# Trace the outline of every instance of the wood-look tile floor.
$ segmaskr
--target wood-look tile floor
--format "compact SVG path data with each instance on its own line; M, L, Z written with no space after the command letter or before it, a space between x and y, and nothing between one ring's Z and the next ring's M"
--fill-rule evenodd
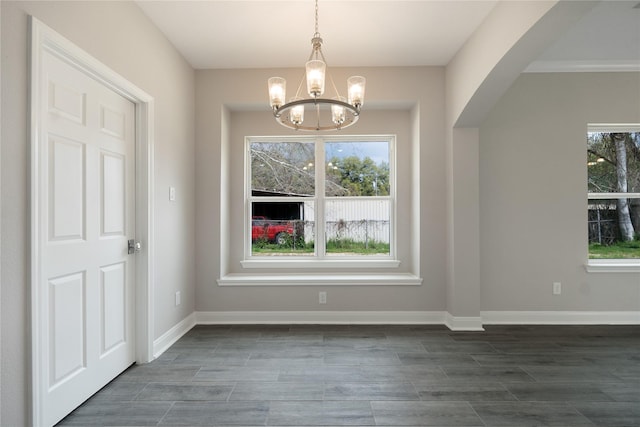
M153 363L131 367L62 421L61 426L452 426L616 426L640 426L640 326L487 326L485 332L453 332L442 326L387 326L275 325L271 326L196 326Z

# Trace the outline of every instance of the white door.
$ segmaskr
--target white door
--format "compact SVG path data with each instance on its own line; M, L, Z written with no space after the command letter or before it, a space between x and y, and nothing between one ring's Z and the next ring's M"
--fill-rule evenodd
M39 353L34 355L40 366L40 402L44 424L52 426L134 362L134 255L128 255L127 241L135 235L134 224L135 104L121 96L53 54L44 51L38 76L41 94L36 107L40 118L37 141L39 186L37 217L39 254L38 305L40 324L37 329Z

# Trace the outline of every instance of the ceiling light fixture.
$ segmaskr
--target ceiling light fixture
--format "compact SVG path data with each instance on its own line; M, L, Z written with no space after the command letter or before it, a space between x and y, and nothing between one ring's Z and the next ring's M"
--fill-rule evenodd
M271 77L268 81L270 103L276 120L285 127L297 130L310 131L317 131L340 130L352 125L358 120L364 99L366 78L359 76L352 76L347 79L347 99L340 95L334 82L327 70L327 65L322 50L322 39L318 30L318 0L315 0L315 32L312 39L312 50L305 68L305 74L301 80L295 96L286 103L286 80L281 77ZM329 77L335 96L331 98L322 97L325 93L325 74ZM315 117L307 122L314 122L310 125L304 125L305 107L309 106L315 113ZM305 78L309 98L301 98L301 92Z

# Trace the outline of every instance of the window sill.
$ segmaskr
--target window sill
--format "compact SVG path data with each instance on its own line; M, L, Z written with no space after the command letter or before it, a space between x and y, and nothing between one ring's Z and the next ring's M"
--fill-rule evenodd
M640 273L640 259L632 259L628 260L624 259L602 259L598 260L592 259L587 261L585 267L587 272L592 273Z
M386 259L364 259L360 258L356 259L325 260L309 259L288 259L284 257L279 259L270 258L266 259L252 259L241 261L242 267L246 269L284 269L312 269L316 268L320 269L329 268L333 269L340 268L380 269L389 268L398 268L401 261Z
M359 286L399 285L410 286L418 286L422 284L422 278L409 273L353 274L326 274L319 273L315 274L229 274L217 280L219 286L350 286L354 285Z

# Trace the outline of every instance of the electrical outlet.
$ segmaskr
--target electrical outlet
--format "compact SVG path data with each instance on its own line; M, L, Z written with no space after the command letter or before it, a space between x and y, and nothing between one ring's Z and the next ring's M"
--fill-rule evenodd
M175 296L175 306L179 306L181 303L181 293L180 291L176 291Z
M553 294L556 295L560 295L562 290L561 286L561 282L553 282Z
M169 189L169 200L171 201L175 201L176 199L176 188L171 186Z
M326 304L327 300L327 292L323 291L322 291L320 292L319 293L319 304Z

